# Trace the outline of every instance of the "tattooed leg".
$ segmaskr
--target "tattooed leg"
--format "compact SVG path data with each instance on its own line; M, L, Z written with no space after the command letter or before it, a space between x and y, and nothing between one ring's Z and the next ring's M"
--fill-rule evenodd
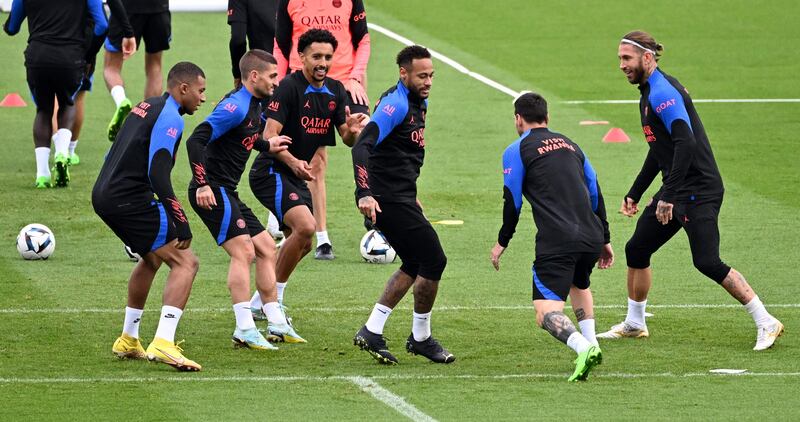
M549 332L554 337L563 343L566 344L569 337L577 331L571 320L561 311L552 311L544 314L542 321L542 328Z
M748 304L755 296L755 294L750 286L741 273L732 268L721 284L724 289L733 297L738 300L742 304Z

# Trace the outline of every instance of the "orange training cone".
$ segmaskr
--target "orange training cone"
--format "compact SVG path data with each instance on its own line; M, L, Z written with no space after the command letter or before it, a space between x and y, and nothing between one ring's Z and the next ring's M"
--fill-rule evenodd
M0 107L24 107L27 105L20 95L17 93L11 93L6 95L4 99L0 102Z
M620 128L611 128L606 134L601 141L608 143L625 143L630 142L630 139L626 133Z

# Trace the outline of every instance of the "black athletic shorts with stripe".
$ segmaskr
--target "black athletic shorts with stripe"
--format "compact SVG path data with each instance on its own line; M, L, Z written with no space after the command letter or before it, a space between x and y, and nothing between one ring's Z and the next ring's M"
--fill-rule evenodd
M267 175L260 174L256 175L251 171L249 181L252 192L259 201L275 215L280 224L281 231L287 227L283 220L286 213L292 208L298 206L306 206L313 214L313 208L311 194L307 186L306 182L294 176L290 176L274 170L271 166Z
M53 113L56 98L59 105L74 105L74 101L77 94L81 88L85 70L84 66L59 67L26 67L27 82L33 99L36 106L37 111L43 111Z
M147 206L127 204L116 205L106 204L99 204L93 201L95 212L130 249L141 256L158 249L177 238L177 234L168 214L161 203L154 200Z
M171 15L169 11L154 13L128 13L129 20L133 29L137 44L137 49L141 49L141 41L144 40L145 52L151 54L167 50L170 48L171 36ZM118 21L112 17L109 22L109 29L105 44L106 50L110 52L122 52L122 46L123 31Z
M536 257L532 269L533 276L532 285L532 300L546 300L565 301L572 285L580 289L587 289L590 285L590 275L599 258L599 251L590 253L583 252L566 254L541 255Z
M420 207L414 202L383 202L377 199L379 205L382 211L377 213L375 226L386 238L402 261L401 270L413 278L419 276L431 280L439 281L446 265L446 257L436 232L424 215Z
M249 207L240 200L237 191L221 187L212 187L217 205L210 210L200 207L196 200L196 189L189 189L188 194L191 206L208 228L217 244L221 245L234 237L247 234L253 237L264 231L264 227Z

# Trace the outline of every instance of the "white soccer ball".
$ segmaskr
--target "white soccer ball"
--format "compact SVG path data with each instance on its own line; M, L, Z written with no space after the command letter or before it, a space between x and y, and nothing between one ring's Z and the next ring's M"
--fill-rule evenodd
M27 260L33 260L46 259L50 257L54 251L55 247L55 238L51 230L46 226L39 224L29 224L21 230L17 238L17 249L21 257Z
M137 253L131 250L130 246L124 245L124 250L126 254L130 261L135 262L137 262L141 260L141 256Z
M360 244L360 252L365 261L371 263L388 264L393 262L396 258L396 253L381 232L373 229L368 231L363 237Z

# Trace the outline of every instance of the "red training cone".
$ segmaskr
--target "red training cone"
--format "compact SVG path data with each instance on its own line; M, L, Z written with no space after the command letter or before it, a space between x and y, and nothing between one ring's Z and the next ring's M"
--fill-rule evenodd
M601 141L608 143L625 143L630 142L630 139L626 133L620 128L611 128L606 134Z
M24 107L27 105L20 95L17 93L11 93L6 95L4 99L0 102L0 107Z

